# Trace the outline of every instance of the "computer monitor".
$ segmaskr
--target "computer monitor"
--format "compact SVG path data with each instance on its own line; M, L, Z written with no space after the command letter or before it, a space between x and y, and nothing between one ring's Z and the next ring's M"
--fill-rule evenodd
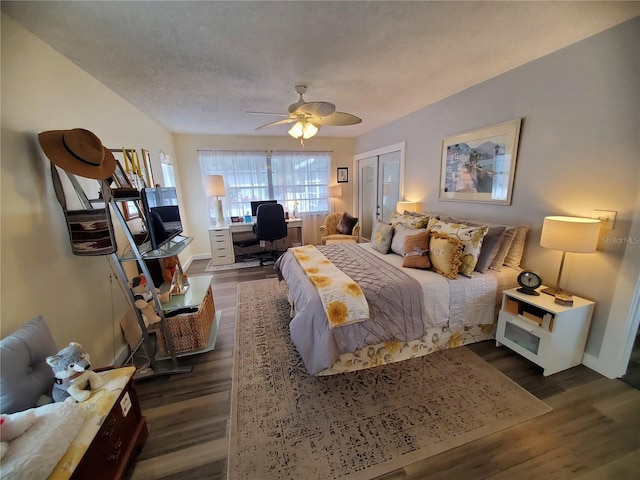
M257 211L259 206L263 204L273 204L277 203L277 200L262 200L260 201L251 201L251 215L254 217L258 216L257 215Z

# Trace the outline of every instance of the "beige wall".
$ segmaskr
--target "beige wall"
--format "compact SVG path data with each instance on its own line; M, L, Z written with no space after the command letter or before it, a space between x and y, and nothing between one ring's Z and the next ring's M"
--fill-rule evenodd
M634 217L637 212L640 183L640 127L639 123L640 91L640 17L464 91L357 138L354 152L361 153L406 140L405 194L409 200L421 202L422 210L503 223L525 223L531 227L523 265L541 274L546 284L555 285L561 253L539 247L542 219L548 215L590 216L594 208L618 211L615 231L602 231L597 253L591 254L567 254L563 274L563 287L597 302L584 361L596 366L607 330L619 330L626 322L640 270L640 251ZM506 206L440 201L438 197L441 145L444 137L515 119L523 118L512 205ZM626 339L619 336L607 345L617 344L620 349ZM597 365L602 373L611 373L608 366ZM603 357L611 356L611 351L602 353Z
M299 142L290 137L218 136L176 134L174 137L177 157L180 165L184 205L181 209L187 216L190 227L188 234L195 237L188 252L195 258L203 258L212 254L208 240L208 216L206 207L204 189L199 160L198 149L215 149L284 150L293 151L304 150ZM338 138L315 137L305 141L304 149L311 150L332 151L332 160L330 185L336 184L337 167L351 167L353 152L353 139ZM343 185L343 198L335 201L335 211L351 210L351 200L353 193L353 178L350 170L349 183ZM309 236L305 234L305 243Z
M71 254L63 213L53 194L49 172L49 162L39 149L36 133L47 130L81 127L93 131L108 148L125 147L150 150L156 179L162 181L158 152L162 150L173 154L173 139L169 132L2 13L1 49L2 155L0 167L1 203L1 285L0 320L2 338L36 315L44 316L60 348L72 340L82 343L98 366L110 364L123 346L118 320L129 309L117 281L110 282L110 267L106 257L78 257ZM126 244L120 233L119 248L123 249ZM90 186L94 188L98 182L90 181Z

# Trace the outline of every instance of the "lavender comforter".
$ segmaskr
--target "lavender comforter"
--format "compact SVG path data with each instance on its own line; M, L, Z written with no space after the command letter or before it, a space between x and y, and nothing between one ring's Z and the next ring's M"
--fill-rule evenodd
M361 286L369 305L370 319L353 324L330 329L317 290L308 280L291 252L287 252L276 262L275 267L281 279L286 279L289 289L289 301L293 304L296 314L290 324L291 337L309 372L316 374L332 365L341 353L352 352L364 346L393 340L408 341L423 337L424 332L423 309L423 294L419 283L413 278L354 244L347 243L317 247L330 261Z

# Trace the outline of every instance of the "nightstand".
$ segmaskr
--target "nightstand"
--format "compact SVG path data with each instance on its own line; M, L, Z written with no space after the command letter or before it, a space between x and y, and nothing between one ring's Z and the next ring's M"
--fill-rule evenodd
M581 364L594 306L594 302L573 295L573 306L564 306L556 304L553 296L545 294L534 296L521 293L514 289L503 291L502 303L498 318L496 337L496 346L504 345L519 354L543 368L543 375L547 376L572 367ZM541 286L538 291L545 287Z

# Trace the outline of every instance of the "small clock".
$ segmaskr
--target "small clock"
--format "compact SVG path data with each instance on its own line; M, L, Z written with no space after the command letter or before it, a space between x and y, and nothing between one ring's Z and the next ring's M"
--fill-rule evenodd
M529 271L523 271L517 276L517 281L521 288L517 289L517 291L528 295L533 295L538 296L540 293L535 290L542 285L542 281L541 277L537 274L533 272Z

